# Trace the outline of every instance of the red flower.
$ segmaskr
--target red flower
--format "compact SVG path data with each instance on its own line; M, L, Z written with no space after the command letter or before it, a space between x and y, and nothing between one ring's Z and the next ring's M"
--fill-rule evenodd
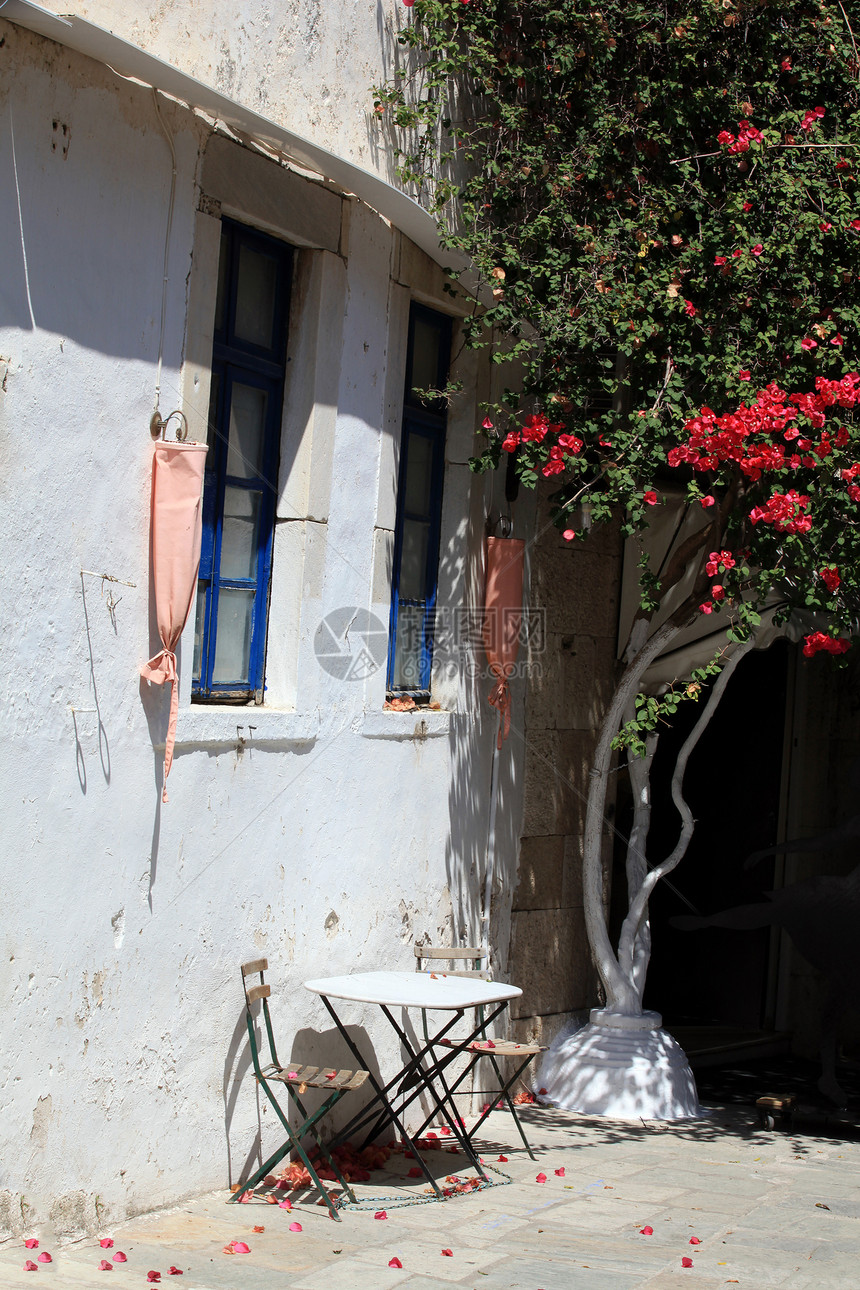
M514 432L509 432L502 443L502 450L511 453L516 451L520 442L520 437L518 433Z
M753 207L753 203L747 200L743 202L742 209L745 212L749 212Z
M648 505L652 506L657 504L658 498L657 492L653 490L649 490L643 493L643 501Z
M831 230L833 226L831 222L825 222L819 222L819 229L825 232Z
M817 346L817 341L810 338L804 338L801 342L801 348L806 351L814 350Z
M493 429L494 427L492 422L489 417L485 417L482 423L482 428L486 430Z
M856 231L860 231L860 218L850 221L848 226Z
M701 498L701 506L705 509L707 509L715 504L715 498L711 495L707 495Z
M569 529L565 529L562 534L564 540L568 542L573 540L576 536L575 530Z
M742 249L737 249L732 252L732 258L739 258L742 254Z
M541 1172L536 1177L536 1183L541 1184L545 1184L547 1181L547 1176Z
M763 250L763 244L757 244L751 248L752 255L756 257L760 256Z
M851 641L835 638L822 632L818 631L805 637L803 652L804 657L813 657L817 652L824 651L836 655L845 653L851 646Z
M653 1235L653 1228L650 1226L646 1226L640 1230L640 1234L646 1235L648 1236Z
M734 143L735 139L734 135L727 131L723 130L717 136L717 142L724 146Z
M786 57L781 61L780 66L780 70L784 71L788 71L792 70L792 63L790 57Z
M829 592L835 592L841 583L841 579L837 568L834 566L820 569L820 575Z
M685 313L690 317L695 317L699 311L690 300L685 300Z
M844 338L837 332L836 336L830 340L830 344L834 346L841 347L844 342Z
M713 605L709 602L704 602L699 605L699 609L703 614L708 615L712 614L713 610Z
M725 592L724 587L718 584L714 584L711 588L711 593L713 601L717 602L722 601L725 597Z
M745 369L739 370L738 376L741 381L749 381L751 378L751 372Z
M727 262L727 257L723 256L716 256L714 260L714 265L719 266L725 265Z

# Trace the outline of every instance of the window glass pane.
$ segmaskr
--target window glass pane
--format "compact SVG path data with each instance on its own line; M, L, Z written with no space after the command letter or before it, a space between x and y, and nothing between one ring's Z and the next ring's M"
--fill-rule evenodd
M405 486L404 506L405 512L424 516L429 515L433 446L429 438L412 433L408 439Z
M277 261L271 256L264 254L245 245L240 245L240 252L234 329L236 337L263 348L271 348L273 344L274 310L277 280Z
M421 677L422 643L425 610L421 607L400 605L398 613L396 643L392 682L393 687L417 689L422 688Z
M214 684L225 684L229 683L248 684L249 672L251 631L255 591L223 588L219 592L218 604L216 648L212 680Z
M201 678L202 660L202 652L204 633L207 583L199 583L197 591L192 678L194 682L199 682Z
M267 393L263 389L233 382L229 426L229 437L226 474L236 478L259 478L262 462L262 454L267 406Z
M429 522L404 519L402 534L402 544L398 593L402 599L423 601L426 595L426 576L429 530L430 526Z
M227 284L227 274L229 258L229 239L226 232L222 230L220 242L220 250L215 318L215 330L221 333L224 329L225 323Z
M420 315L414 317L411 387L424 390L437 388L439 381L439 368L441 336L441 327Z
M226 486L225 491L219 576L225 579L253 579L256 575L260 504L260 494L243 489Z

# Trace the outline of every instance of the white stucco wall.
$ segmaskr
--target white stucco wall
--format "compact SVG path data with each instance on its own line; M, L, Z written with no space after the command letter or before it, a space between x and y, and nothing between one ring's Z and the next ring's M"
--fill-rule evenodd
M169 805L161 806L159 788L168 695L139 681L138 666L157 650L149 595L149 418L154 399L170 158L149 91L5 22L0 14L0 207L4 240L0 295L0 539L4 624L0 686L4 1024L0 1108L8 1148L0 1161L0 1224L16 1229L51 1219L61 1232L96 1227L95 1196L108 1220L234 1181L258 1150L258 1103L249 1073L238 963L266 953L284 1055L348 1064L320 1002L301 988L303 979L356 968L413 967L412 943L478 933L494 715L476 685L455 674L438 684L446 710L422 718L382 712L384 676L353 684L335 681L317 666L312 643L320 616L346 603L387 613L386 577L402 380L404 304L412 294L450 309L439 274L369 209L349 200L333 225L330 193L218 138L180 105L161 104L178 155L160 407L185 407L193 430L206 403L206 302L212 300L217 202L230 196L213 158L224 145L271 176L271 187L242 171L248 221L294 229L299 252L283 442L293 466L280 480L269 653L273 692L265 707L209 710L189 705L190 623L183 644L182 699ZM467 465L481 373L466 358L467 391L451 412L444 522L445 595L452 604L479 597L481 532L493 482L471 478ZM509 746L496 924L504 946L517 825L519 762ZM390 1070L397 1052L376 1014L355 1006L346 1017L363 1030L370 1059ZM128 585L104 584L80 570L108 573ZM263 1150L278 1142L263 1116ZM281 193L274 215L262 208Z
M385 80L404 59L395 34L410 18L401 0L355 0L348 4L326 4L319 0L244 0L235 5L223 0L163 0L148 6L131 5L124 0L72 0L61 8L106 28L306 138L391 179L394 172L373 112L372 86Z

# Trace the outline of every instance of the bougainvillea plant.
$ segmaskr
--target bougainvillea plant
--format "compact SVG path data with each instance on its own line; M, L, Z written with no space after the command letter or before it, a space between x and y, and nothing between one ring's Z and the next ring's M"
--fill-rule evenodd
M627 667L601 726L586 820L585 898L589 935L610 1008L640 1008L647 949L647 897L655 882L681 858L693 827L679 784L687 757L738 659L751 644L767 601L783 621L800 609L808 615L804 655L845 653L860 607L860 435L855 420L860 312L860 60L849 6L838 0L606 0L417 0L404 11L404 63L392 82L375 90L376 115L397 146L402 180L436 213L444 243L466 253L483 283L486 306L466 324L467 343L492 346L494 360L516 357L523 382L483 409L486 440L473 465L484 470L509 459L525 484L551 481L553 518L569 542L583 538L583 507L593 522L620 515L626 536L641 531L670 495L678 513L677 540L659 569L640 564L641 608L626 654ZM720 674L677 768L673 793L683 820L678 848L656 867L645 864L646 817L635 819L628 862L629 911L616 956L609 945L602 913L600 834L613 746L628 745L631 778L647 776L660 722L683 698L705 693L706 674ZM736 648L662 696L636 695L649 664L694 619L722 615Z

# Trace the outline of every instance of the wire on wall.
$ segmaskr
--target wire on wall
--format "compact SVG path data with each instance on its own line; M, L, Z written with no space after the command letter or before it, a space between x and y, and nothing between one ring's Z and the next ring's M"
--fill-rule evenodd
M172 170L164 250L162 292L155 401L155 411L159 409L166 318L169 252L175 197L177 170L175 144L172 136L168 129L161 112L157 90L153 87L152 92L154 105L159 123L170 149L172 161Z

